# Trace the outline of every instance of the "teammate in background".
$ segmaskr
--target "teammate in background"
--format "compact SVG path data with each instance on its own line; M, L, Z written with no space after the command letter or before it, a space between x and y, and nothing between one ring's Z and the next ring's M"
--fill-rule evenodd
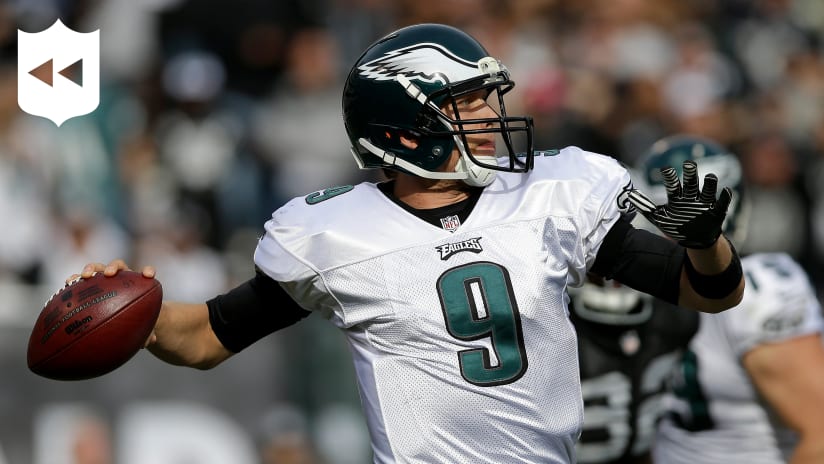
M589 272L620 281L668 301L701 311L720 312L739 303L744 285L739 259L720 230L732 193L724 189L716 199L716 178L707 176L702 193L692 164L684 176L684 191L664 206L651 205L632 186L628 172L612 158L571 147L558 151L534 152L531 117L507 115L503 96L514 85L506 68L469 35L450 26L423 24L398 30L372 44L353 66L343 89L343 118L358 167L397 170L390 182L331 188L294 199L274 212L255 251L256 277L232 290L201 304L165 302L147 349L165 362L210 369L264 336L316 312L345 332L351 348L376 463L411 462L466 463L574 463L574 448L583 417L575 332L567 314L568 287L581 285ZM631 200L681 244L632 227L620 214L629 210ZM108 264L89 264L82 272L84 278L99 270L110 276L127 266L120 260Z
M804 271L789 255L781 253L758 253L741 259L748 284L741 305L721 314L701 314L699 331L692 341L674 380L673 395L667 402L670 410L660 425L654 447L654 461L667 464L768 463L824 463L824 347L822 339L824 324L819 303ZM740 165L736 157L713 142L689 136L673 136L656 142L639 168L646 191L660 198L666 195L659 167L680 165L684 160L695 160L701 168L719 174L720 184L737 192L725 225L725 233L737 243L744 241L748 214L758 212L748 210Z
M651 449L657 424L663 410L663 402L667 389L667 378L680 360L690 340L698 330L698 313L665 302L615 282L590 275L590 279L580 289L570 289L570 316L578 335L578 345L584 407L584 425L577 447L578 464L642 464L651 462Z

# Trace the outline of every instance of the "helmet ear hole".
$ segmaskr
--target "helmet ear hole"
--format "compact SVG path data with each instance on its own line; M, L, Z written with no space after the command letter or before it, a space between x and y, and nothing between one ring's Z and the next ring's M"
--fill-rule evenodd
M411 131L399 131L398 135L399 143L407 148L414 150L419 146L419 137L415 136Z

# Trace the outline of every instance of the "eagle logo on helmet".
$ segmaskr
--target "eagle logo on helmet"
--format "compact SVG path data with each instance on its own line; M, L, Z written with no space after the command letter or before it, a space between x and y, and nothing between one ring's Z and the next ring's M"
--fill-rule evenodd
M379 81L396 80L397 76L403 76L428 83L439 82L444 85L469 79L480 75L480 70L479 62L468 61L457 56L442 46L434 43L422 43L387 52L381 57L358 66L359 73L362 77Z

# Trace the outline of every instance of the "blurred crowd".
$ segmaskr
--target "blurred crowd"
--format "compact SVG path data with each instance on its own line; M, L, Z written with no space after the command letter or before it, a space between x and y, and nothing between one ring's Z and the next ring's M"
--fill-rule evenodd
M0 323L26 332L44 299L87 261L123 257L134 266L154 264L169 299L200 302L248 278L253 272L251 254L266 218L286 200L328 187L373 179L378 175L357 170L350 154L340 114L341 86L349 67L372 41L399 26L421 22L441 22L465 28L508 66L517 84L507 103L510 114L527 113L535 117L537 149L575 145L631 163L662 135L683 132L707 136L727 146L741 158L753 210L748 239L739 248L741 252L785 251L800 261L824 294L824 61L824 3L819 0L431 0L233 0L5 0L0 7ZM16 29L38 33L59 18L78 32L101 30L101 104L91 115L71 119L58 128L51 121L21 112L16 102ZM300 352L287 376L298 385L283 389L304 400L345 368L348 354L321 344L296 348L303 336L284 336L281 349ZM326 364L296 373L298 363L326 359ZM333 385L350 385L350 377Z

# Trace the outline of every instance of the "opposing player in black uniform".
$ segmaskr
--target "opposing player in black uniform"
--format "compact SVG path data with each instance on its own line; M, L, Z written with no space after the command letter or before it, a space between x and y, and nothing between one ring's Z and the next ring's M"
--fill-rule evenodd
M663 408L662 401L666 388L666 379L679 360L688 343L698 328L698 313L665 303L614 281L601 279L591 274L588 281L583 287L570 291L570 316L576 328L577 333L585 419L581 437L577 445L578 462L582 464L638 464L650 462L650 450L657 423Z

